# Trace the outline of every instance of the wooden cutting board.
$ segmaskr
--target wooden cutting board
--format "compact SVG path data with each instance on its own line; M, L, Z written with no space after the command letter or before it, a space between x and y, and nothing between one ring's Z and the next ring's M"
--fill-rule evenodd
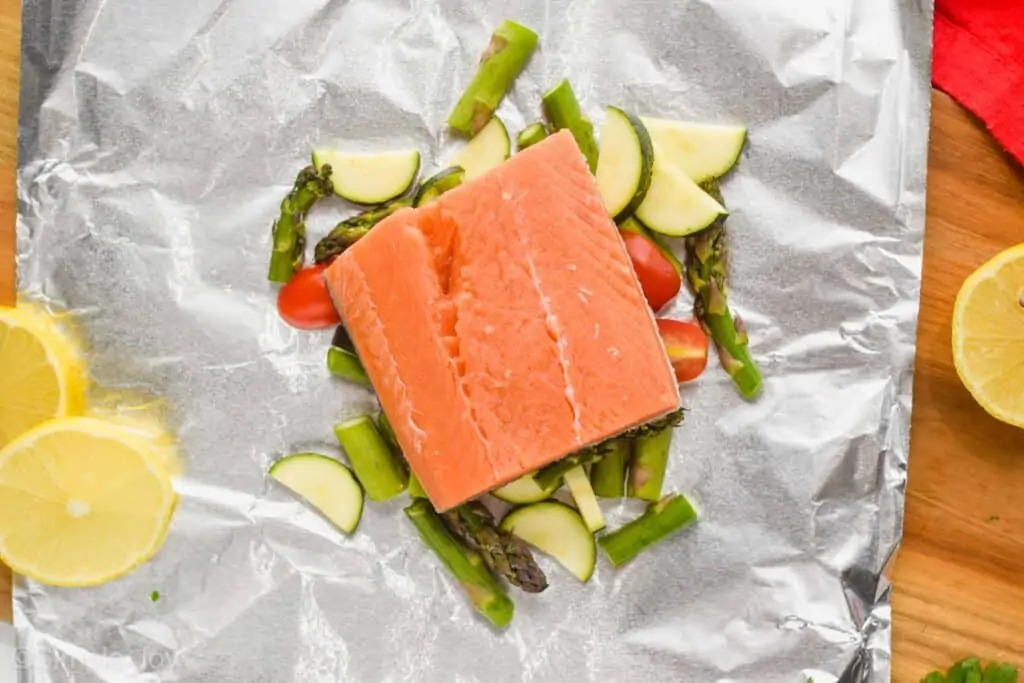
M985 131L945 95L934 94L928 210L905 540L895 571L894 607L894 678L897 683L915 683L929 670L969 654L1024 664L1024 506L1019 501L1024 491L1024 432L997 423L976 406L955 376L949 346L951 308L961 282L972 270L1001 249L1024 240L1024 172L995 146ZM20 5L17 0L0 0L0 302L12 300L13 292L17 71ZM0 571L0 618L10 620L10 579Z

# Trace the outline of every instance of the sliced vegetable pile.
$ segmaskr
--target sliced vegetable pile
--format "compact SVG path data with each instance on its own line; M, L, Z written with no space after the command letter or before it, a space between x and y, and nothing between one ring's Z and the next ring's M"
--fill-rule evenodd
M580 581L587 582L595 571L598 546L617 568L697 521L697 511L682 493L663 491L673 432L683 419L683 410L587 448L442 515L436 512L407 466L386 416L358 416L338 424L334 430L352 468L334 459L307 453L286 457L272 467L271 476L300 495L349 534L359 525L364 494L374 501L391 500L406 490L413 502L404 510L423 540L456 579L477 611L498 628L509 624L515 611L504 584L530 592L543 592L549 582L533 556L534 549L551 557ZM724 226L727 213L717 181L735 165L744 143L747 129L641 117L616 107L606 108L599 141L569 82L564 79L542 96L543 119L529 125L514 138L520 151L563 129L570 131L587 161L654 315L676 300L685 279L695 299L693 321L658 319L657 324L678 382L697 380L707 365L710 336L724 368L744 398L753 399L763 386L742 321L730 312L727 297L728 248ZM538 45L534 31L508 20L494 32L474 78L448 118L450 127L470 138L442 170L417 183L422 158L416 150L361 155L335 150L315 150L312 165L301 171L274 224L270 280L284 283L277 302L283 320L302 329L326 328L339 323L320 273L328 264L395 211L429 203L451 189L502 164L512 153L512 138L495 111ZM315 246L315 266L305 266L305 219L314 204L333 194L368 208L341 222ZM339 326L326 360L332 376L373 389L345 328ZM625 497L649 502L646 512L622 528L607 533L600 500ZM685 262L674 253L670 239L679 238Z

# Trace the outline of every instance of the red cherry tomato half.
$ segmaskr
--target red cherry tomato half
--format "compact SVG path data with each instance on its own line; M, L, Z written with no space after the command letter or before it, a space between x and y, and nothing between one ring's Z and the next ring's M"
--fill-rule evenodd
M323 273L329 264L324 264L304 268L296 273L289 282L282 287L278 295L277 306L280 317L288 324L298 329L313 330L328 328L339 324L340 318L329 295Z
M678 382L686 382L698 378L707 366L708 358L708 338L701 326L694 322L686 322L668 319L657 319L657 325Z
M637 233L621 230L620 234L624 242L635 272L650 306L656 314L678 295L681 287L680 275L670 261L650 239Z

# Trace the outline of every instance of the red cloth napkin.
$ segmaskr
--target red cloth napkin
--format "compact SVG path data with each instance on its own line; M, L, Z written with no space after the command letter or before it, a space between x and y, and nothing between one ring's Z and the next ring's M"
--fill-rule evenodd
M1024 0L936 0L932 82L985 122L994 137L1019 161L1024 162Z

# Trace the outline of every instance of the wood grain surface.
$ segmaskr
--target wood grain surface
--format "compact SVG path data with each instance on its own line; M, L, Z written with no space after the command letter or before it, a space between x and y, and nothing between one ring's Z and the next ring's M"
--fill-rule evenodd
M926 241L905 536L895 573L893 610L894 628L894 681L913 683L929 670L969 654L1024 663L1024 506L1019 503L1024 487L1024 432L999 424L977 407L960 383L953 369L949 343L951 308L961 282L975 268L1004 247L1024 241L1024 173L1006 157L976 122L943 94L934 95ZM13 296L13 266L19 18L18 0L0 0L0 303ZM0 618L10 619L10 578L0 575Z

